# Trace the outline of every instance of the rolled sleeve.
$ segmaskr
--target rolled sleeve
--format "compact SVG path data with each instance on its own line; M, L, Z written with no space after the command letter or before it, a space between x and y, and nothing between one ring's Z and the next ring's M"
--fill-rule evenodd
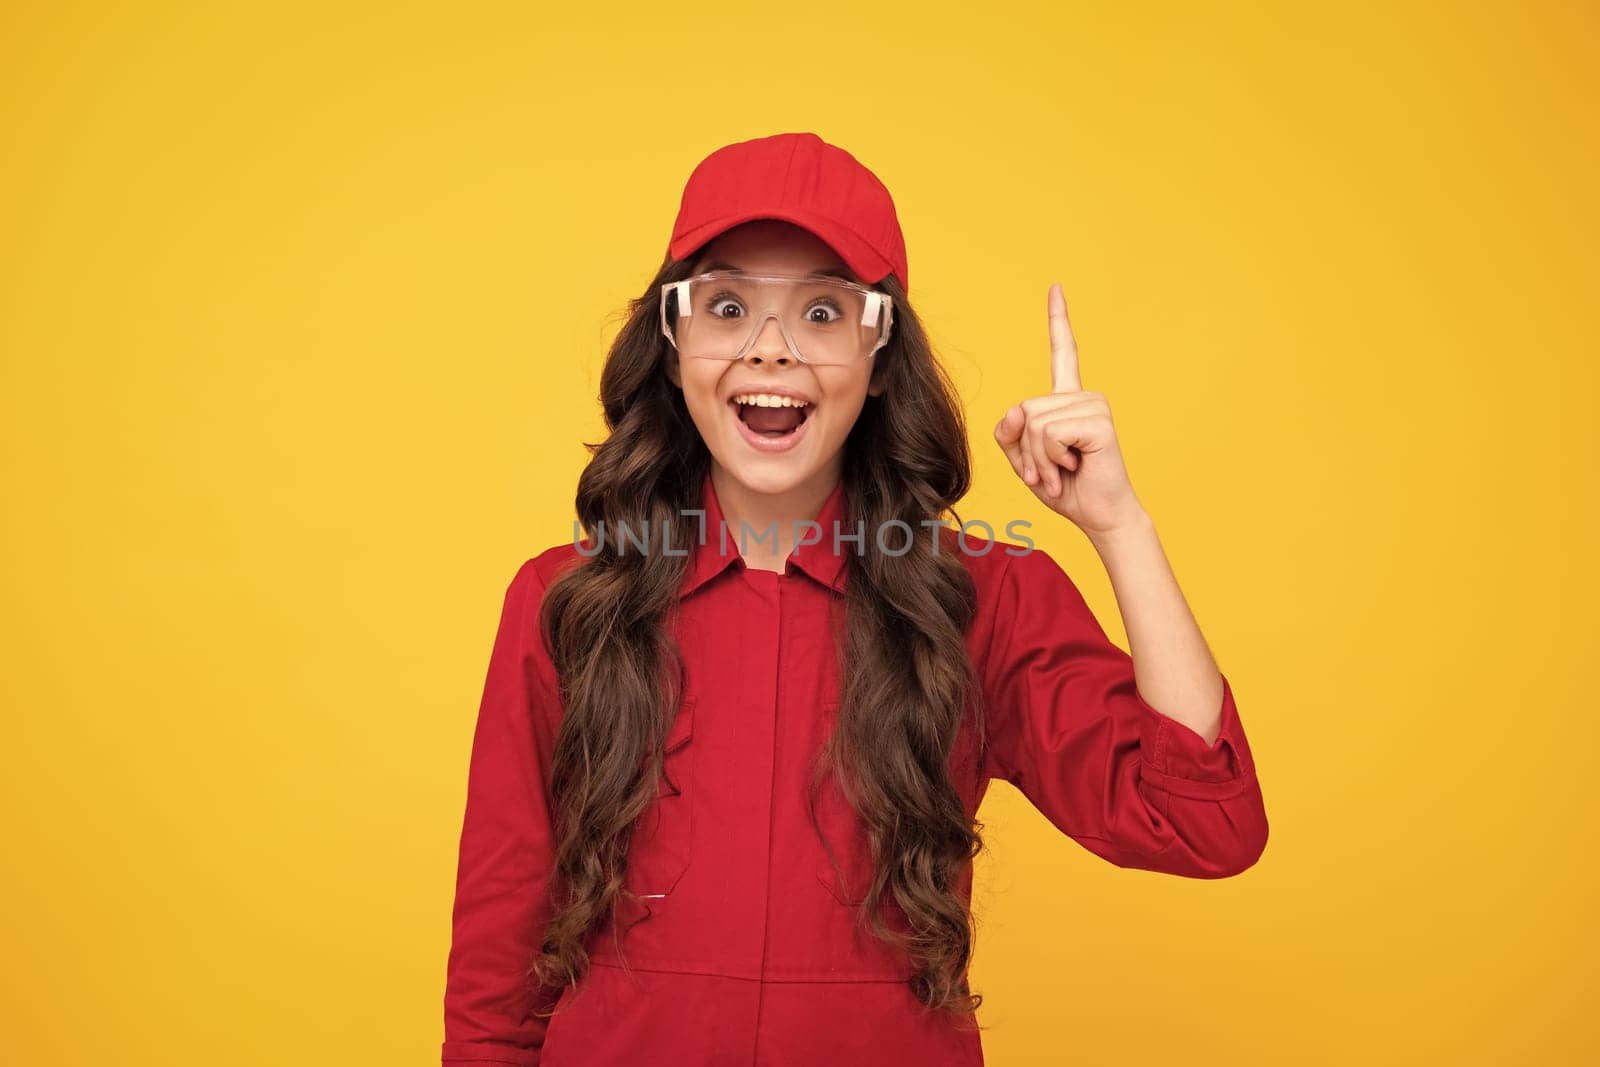
M1141 712L1142 778L1170 793L1196 799L1226 799L1247 789L1254 778L1254 764L1228 679L1224 674L1220 732L1215 741L1208 745L1202 735L1186 725L1154 708L1135 689L1133 697Z
M1268 829L1259 780L1229 679L1224 676L1220 729L1214 742L1150 705L1137 690L1132 657L1109 639L1073 582L1048 554L1038 549L1008 559L994 602L994 634L984 672L988 774L1014 784L1047 819L1090 851L1120 866L1202 878L1230 877L1252 866L1264 851Z

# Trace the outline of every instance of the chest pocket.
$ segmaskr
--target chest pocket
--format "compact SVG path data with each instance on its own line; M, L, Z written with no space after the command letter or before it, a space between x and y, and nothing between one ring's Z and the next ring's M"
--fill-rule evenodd
M640 897L657 898L671 894L687 868L691 854L694 786L693 781L695 698L686 698L681 704L664 740L664 762L656 798L635 823L624 882L627 889Z

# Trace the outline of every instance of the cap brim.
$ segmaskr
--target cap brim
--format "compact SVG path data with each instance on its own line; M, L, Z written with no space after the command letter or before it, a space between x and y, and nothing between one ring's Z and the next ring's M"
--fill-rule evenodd
M702 224L672 239L668 250L671 258L682 261L689 258L708 242L737 225L759 219L774 219L789 222L807 230L829 245L864 284L875 284L893 272L893 266L853 232L828 220L815 217L806 212L771 209L732 215Z

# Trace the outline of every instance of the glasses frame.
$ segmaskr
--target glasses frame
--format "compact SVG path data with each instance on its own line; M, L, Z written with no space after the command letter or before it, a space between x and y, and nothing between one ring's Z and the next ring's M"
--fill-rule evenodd
M893 298L882 291L841 278L822 276L783 275L732 270L718 270L701 273L679 281L665 283L660 287L659 302L660 330L674 350L679 350L667 320L667 302L669 294L675 291L686 293L696 284L728 278L760 282L801 282L833 285L862 294L868 305L861 325L867 325L866 319L873 313L882 317L878 338L872 348L857 358L856 362L865 362L886 345L891 336L894 318ZM806 357L795 342L782 317L769 311L766 316L755 320L749 336L737 354L721 361L736 362L745 358L764 328L766 318L777 317L780 330L791 353L803 364L826 366L851 366L851 363L818 363Z

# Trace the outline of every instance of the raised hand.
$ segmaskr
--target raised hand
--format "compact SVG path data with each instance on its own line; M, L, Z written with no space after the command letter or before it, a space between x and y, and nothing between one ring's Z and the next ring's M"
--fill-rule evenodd
M1105 396L1081 388L1077 348L1068 319L1065 299L1059 284L1053 284L1047 298L1051 350L1052 392L1026 399L1010 408L995 427L995 437L1018 475L1044 504L1070 520L1091 537L1100 537L1137 523L1144 515L1127 473Z

